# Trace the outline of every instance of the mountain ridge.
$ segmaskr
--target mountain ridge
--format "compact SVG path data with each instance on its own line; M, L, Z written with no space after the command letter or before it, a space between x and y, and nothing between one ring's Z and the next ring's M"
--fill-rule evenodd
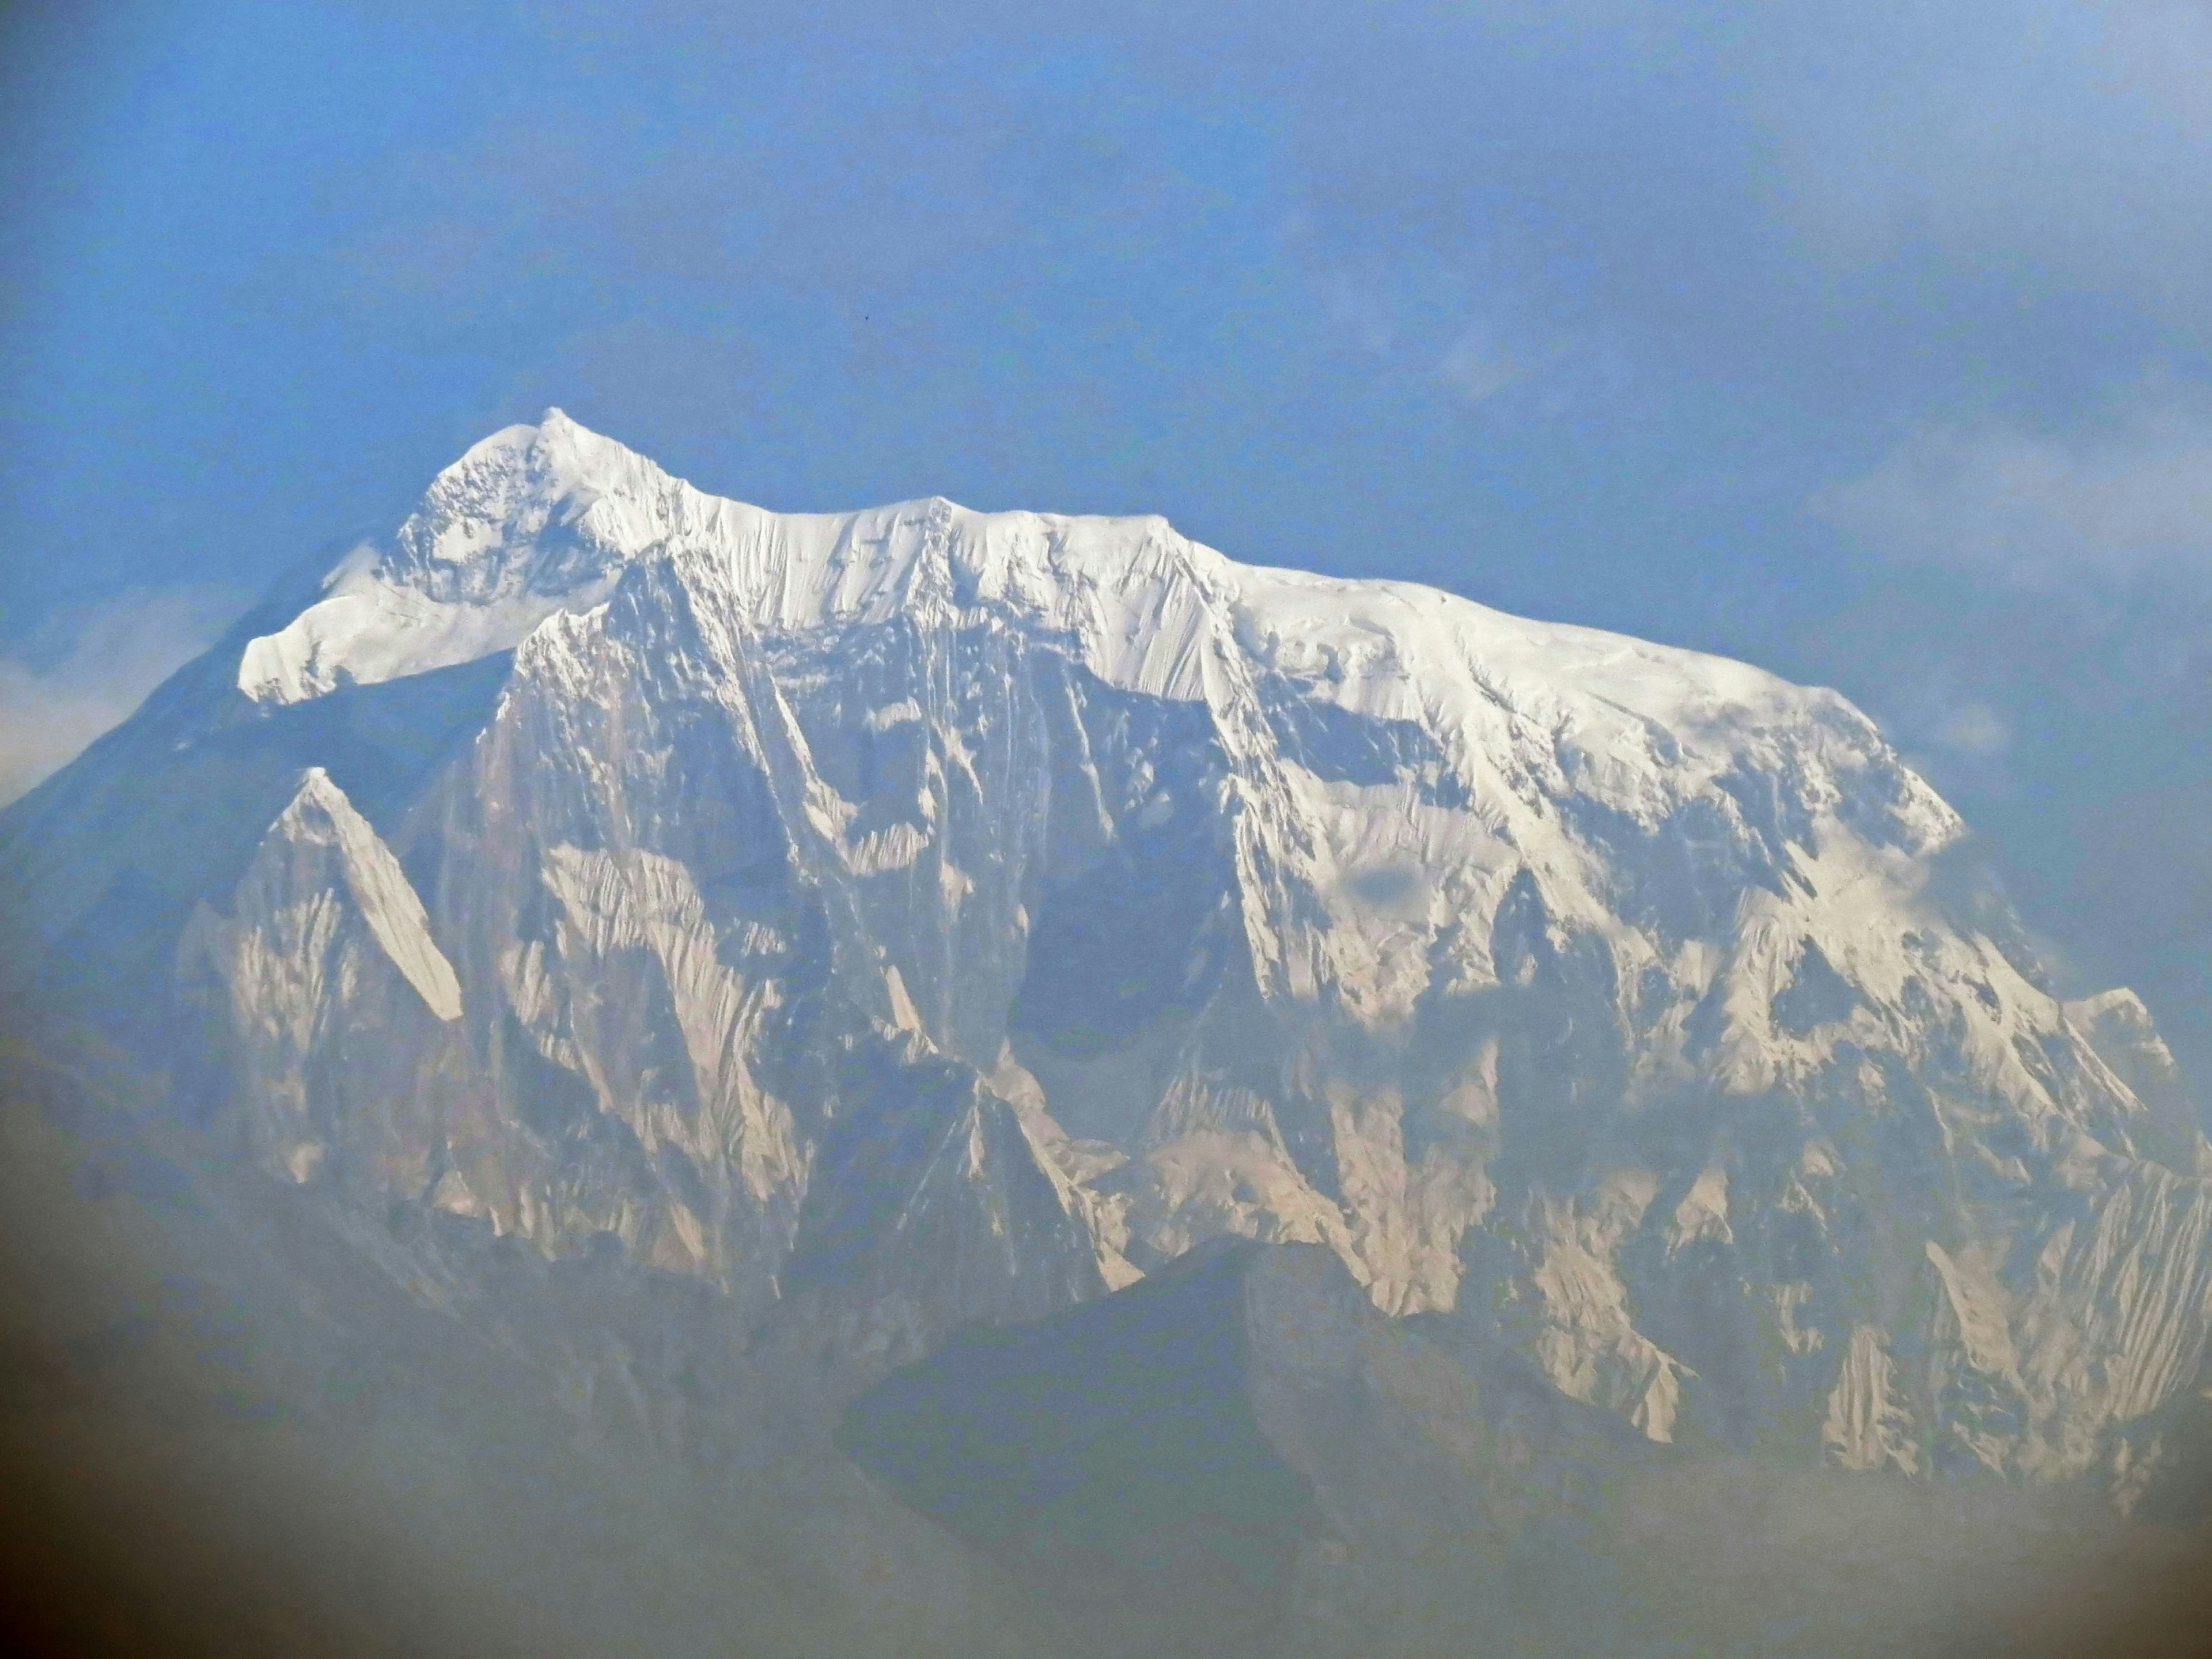
M780 515L707 495L556 412L473 446L386 543L356 547L308 598L237 631L114 736L0 817L0 886L35 939L11 993L127 946L139 1018L205 1116L275 1176L351 1205L436 1210L565 1256L609 1234L635 1260L720 1285L744 1321L813 1320L858 1388L975 1321L1032 1318L1107 1292L1220 1235L1327 1246L1384 1314L1446 1317L1528 1358L1566 1398L1614 1412L1649 1438L1771 1447L1850 1468L2136 1480L2159 1412L2199 1385L2212 1314L2203 1134L2154 1028L2120 993L2062 1006L1998 898L1957 882L1965 826L1844 699L1717 658L1510 617L1433 590L1240 566L1152 519L971 514L937 497L850 514Z

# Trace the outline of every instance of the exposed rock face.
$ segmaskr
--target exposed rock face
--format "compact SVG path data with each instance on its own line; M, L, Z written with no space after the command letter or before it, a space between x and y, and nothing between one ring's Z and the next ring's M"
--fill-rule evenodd
M322 769L314 768L268 832L237 890L228 918L202 906L187 928L179 956L184 984L216 1012L244 1089L259 1107L242 1121L263 1160L304 1184L334 1152L376 1190L419 1191L439 1176L428 1164L457 1103L446 1097L459 1076L456 1024L463 1015L459 981L430 933L424 908L392 852ZM458 1171L446 1173L441 1190L459 1182Z
M1241 567L1152 520L977 514L935 500L838 516L781 516L704 495L556 414L485 441L441 477L392 542L351 554L313 596L266 614L7 819L0 872L46 942L110 939L135 881L174 915L175 995L216 1063L217 1109L283 1179L467 1216L558 1256L610 1233L635 1257L726 1286L746 1310L816 1308L866 1376L928 1349L963 1322L1036 1316L1123 1285L1214 1236L1325 1245L1385 1315L1443 1315L1525 1353L1558 1389L1662 1441L1705 1436L1796 1447L1850 1468L2070 1476L2122 1454L2124 1429L2198 1382L2212 1312L2202 1135L2148 1018L2126 994L2062 1006L1998 900L1963 873L1960 823L1844 701L1729 662L1501 615L1429 589ZM113 847L157 786L207 825L199 850ZM321 713L405 696L446 736L412 750ZM59 868L98 872L81 900L30 896Z

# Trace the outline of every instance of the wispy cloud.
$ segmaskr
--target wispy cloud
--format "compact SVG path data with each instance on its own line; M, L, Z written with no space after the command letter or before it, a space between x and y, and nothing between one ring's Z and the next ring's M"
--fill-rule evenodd
M2091 430L2050 434L2008 424L1926 427L1907 437L1862 476L1814 493L1808 510L1884 556L1981 572L2037 587L2136 580L2199 581L2212 577L2212 412L2176 394L2146 397L2119 417Z
M0 805L15 799L72 759L94 740L126 718L165 678L209 646L239 611L239 596L226 587L195 587L157 592L137 592L58 616L16 652L0 657Z
M1444 353L1437 370L1437 377L1470 404L1485 403L1522 379L1531 371L1527 356L1506 347L1484 330L1470 329Z
M2014 718L1997 697L1962 683L1959 675L1943 665L1935 665L1920 675L1901 674L1881 699L1883 723L1905 750L1908 762L1945 792L1965 791L1976 800L2011 798L2021 786L2016 767Z
M1376 259L1329 264L1316 259L1310 286L1331 331L1409 387L1441 388L1457 402L1471 407L1490 405L1510 391L1513 415L1553 414L1570 394L1567 382L1590 378L1590 345L1551 319L1534 315L1504 272L1507 260L1497 249L1470 255L1471 270L1459 270L1431 255L1408 253L1393 262ZM1310 232L1295 239L1313 252Z
M1786 217L1819 256L1864 266L1917 247L1961 270L2004 270L2016 283L2031 271L2201 325L2206 319L2202 270L2212 244L2200 183L2212 158L2212 12L2197 0L1980 0L1951 9L1878 5L1814 23L1792 7L1737 64L1770 146Z
M1986 702L1972 702L1955 707L1945 712L1931 733L1932 740L1948 751L1976 760L1993 760L2003 755L2012 743L2008 723Z

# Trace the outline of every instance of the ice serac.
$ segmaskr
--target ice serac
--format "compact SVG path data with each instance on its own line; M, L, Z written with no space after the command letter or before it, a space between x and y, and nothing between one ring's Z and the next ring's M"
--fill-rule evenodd
M1662 1440L1783 1444L1850 1468L2069 1477L2119 1458L2134 1425L2200 1382L2212 1310L2197 1110L2141 1005L2125 993L2062 1005L1999 894L1974 876L1960 822L1844 699L1716 658L1507 616L1429 588L1243 566L1150 519L973 513L938 499L842 514L781 515L702 493L556 413L488 439L439 477L392 540L356 549L309 603L219 664L224 742L310 742L317 708L488 664L505 678L471 730L380 794L377 832L340 810L338 759L192 926L185 975L220 1042L224 1102L277 1162L472 1218L558 1255L611 1233L635 1256L726 1286L756 1313L807 1303L880 1370L968 1320L1027 1317L1097 1295L1222 1235L1326 1248L1384 1316L1433 1315L1527 1357L1558 1392ZM64 788L38 834L67 835Z

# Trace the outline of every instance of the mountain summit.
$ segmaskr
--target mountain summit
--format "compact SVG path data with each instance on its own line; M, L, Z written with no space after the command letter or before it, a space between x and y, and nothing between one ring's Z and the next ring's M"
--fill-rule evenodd
M2212 1309L2207 1144L2148 1017L2126 993L2062 1004L1947 806L1845 700L1727 660L1504 615L1433 589L1241 565L1149 518L975 513L935 498L846 514L782 515L705 494L556 411L484 440L439 476L392 538L355 549L309 592L277 597L76 763L0 817L0 895L23 926L6 994L122 1032L172 1079L183 1109L286 1182L355 1215L440 1214L556 1260L605 1250L715 1286L749 1329L809 1332L850 1394L971 1324L1036 1319L1129 1285L1218 1236L1325 1246L1376 1308L1525 1361L1565 1398L1614 1413L1646 1440L1762 1449L1852 1469L2139 1483L2166 1411L2201 1385Z

